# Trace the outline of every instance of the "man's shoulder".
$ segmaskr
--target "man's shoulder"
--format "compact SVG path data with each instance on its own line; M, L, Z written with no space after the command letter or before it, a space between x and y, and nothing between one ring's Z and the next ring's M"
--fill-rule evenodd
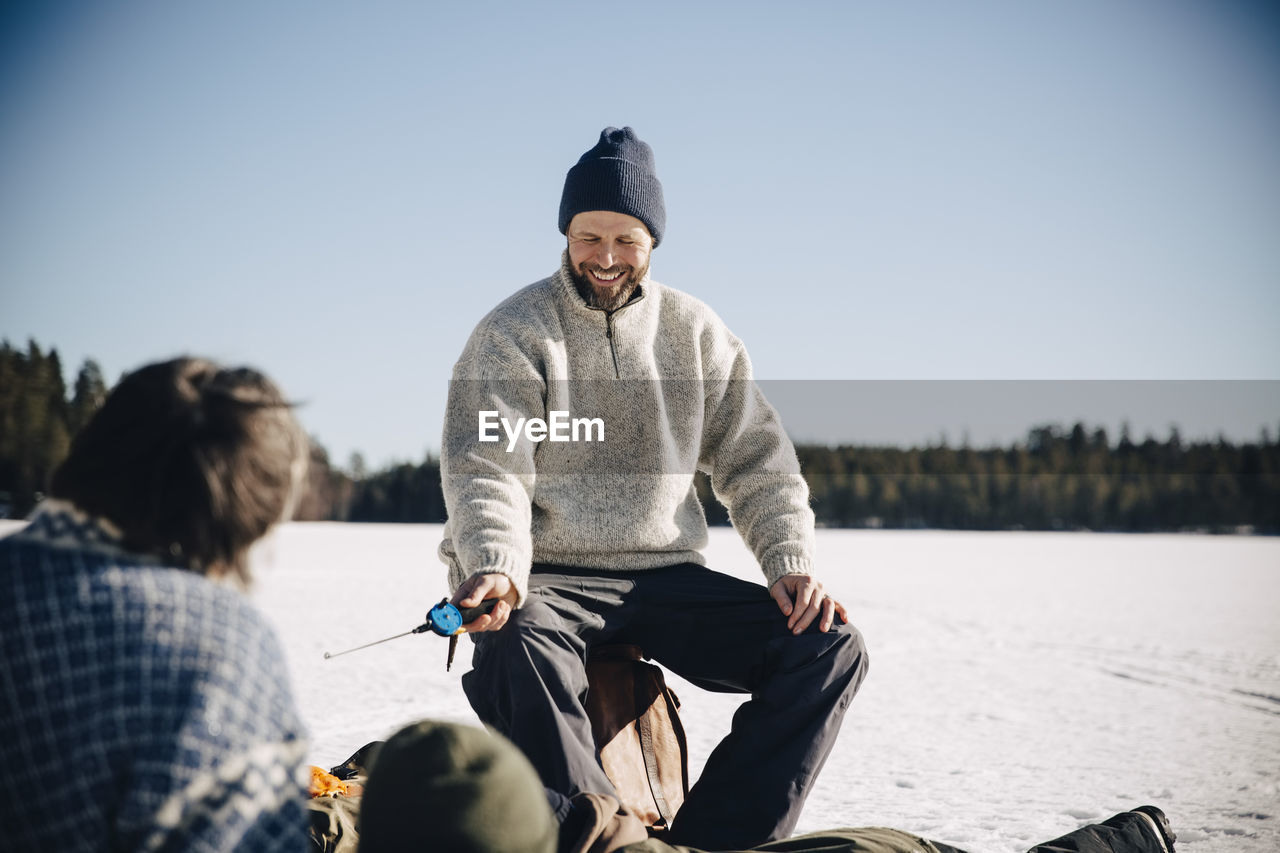
M470 378L476 379L488 376L496 369L501 376L514 370L517 375L526 374L530 364L540 361L537 354L547 341L561 337L557 330L560 324L554 303L554 276L542 279L524 287L502 300L476 324L454 368L454 379Z
M545 306L550 300L553 294L553 287L555 275L542 278L520 288L499 302L490 313L493 314L524 310L537 306Z
M480 320L476 327L476 332L493 331L511 333L545 325L553 321L554 314L553 295L554 276L549 276L525 286L503 299Z
M687 318L692 321L713 325L724 326L724 322L710 305L702 299L687 292L656 281L650 280L647 285L660 304L660 309L664 315Z
M712 307L701 299L688 293L658 282L650 281L649 286L658 303L659 323L668 330L683 329L693 334L703 345L726 344L734 349L743 345Z

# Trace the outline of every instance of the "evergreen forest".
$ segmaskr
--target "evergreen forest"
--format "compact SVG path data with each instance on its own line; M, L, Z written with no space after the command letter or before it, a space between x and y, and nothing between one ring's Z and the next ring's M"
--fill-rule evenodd
M811 489L818 525L827 527L1004 530L1082 530L1130 532L1280 533L1280 432L1274 440L1266 429L1253 444L1224 440L1184 442L1175 427L1163 441L1149 435L1136 442L1125 428L1113 442L1104 430L1077 423L1071 426L1041 425L1030 429L1025 439L1006 447L948 447L797 446L798 457ZM5 342L0 347L0 517L24 517L42 496L53 471L66 454L76 432L102 404L108 388L98 364L86 359L68 388L59 354L32 341L23 349ZM332 464L325 449L313 440L308 490L295 516L300 520L424 523L445 521L438 460L429 457L419 464L402 463L369 472L357 453L344 469ZM699 474L698 489L711 523L729 524L727 511L713 497L707 479Z

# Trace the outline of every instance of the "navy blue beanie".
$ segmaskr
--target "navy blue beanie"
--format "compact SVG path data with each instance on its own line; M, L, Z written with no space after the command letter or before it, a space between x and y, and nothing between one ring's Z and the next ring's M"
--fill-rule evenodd
M603 130L597 144L583 155L566 176L559 212L559 230L563 235L576 214L586 211L605 210L633 216L645 224L656 248L661 239L665 225L665 209L661 185L655 172L653 151L650 146L639 139L630 126L620 129L609 127Z

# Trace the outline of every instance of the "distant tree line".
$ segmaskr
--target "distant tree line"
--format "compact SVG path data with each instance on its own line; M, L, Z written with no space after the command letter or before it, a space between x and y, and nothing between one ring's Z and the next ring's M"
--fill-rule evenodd
M1126 428L1114 446L1103 429L1089 430L1079 422L1067 431L1054 425L1032 428L1026 441L1007 448L931 447L911 449L801 446L797 451L811 489L819 523L827 526L999 530L1005 529L1152 532L1191 531L1280 533L1280 445L1264 432L1257 444L1234 444L1225 440L1184 444L1176 427L1163 442L1150 436L1135 444Z
M310 488L297 513L298 520L318 520L397 523L442 523L446 517L438 460L430 456L421 464L398 463L379 471L367 473L359 454L354 454L348 471L335 468L330 464L326 451L313 441L310 472Z
M66 457L73 436L101 406L109 389L99 365L90 358L81 365L72 388L66 386L61 359L56 348L45 350L32 340L24 350L4 341L0 343L0 517L25 517L43 496L55 467ZM351 471L340 470L331 465L326 449L312 439L308 487L295 516L300 520L419 522L443 520L445 512L437 462L431 458L421 465L400 464L369 474L357 457Z
M44 351L32 340L25 350L16 349L6 341L0 344L0 516L24 516L42 495L55 468L65 457L72 438L104 401L107 389L99 365L87 359L79 370L72 388L66 388L61 360L56 349Z
M1085 530L1137 532L1183 531L1280 533L1280 432L1275 440L1264 430L1257 443L1184 442L1175 427L1163 442L1149 436L1136 444L1126 427L1113 445L1105 431L1078 423L1068 429L1049 424L1031 429L1025 441L1002 448L932 446L917 448L800 445L797 449L802 469L810 485L818 524L831 527L970 529ZM55 466L65 457L72 436L101 404L107 391L99 366L89 359L81 366L71 389L66 388L57 350L42 351L34 341L21 351L4 342L0 349L0 515L23 516L37 503ZM446 518L438 460L430 456L420 464L399 463L370 473L357 453L344 469L335 466L322 446L312 441L309 486L295 516L300 520L417 523L443 522ZM697 486L711 524L728 524L728 513L713 496L707 479L699 474Z
M1179 531L1280 533L1280 443L1263 434L1258 443L1234 444L1227 441L1184 443L1175 428L1163 442L1149 436L1136 444L1125 430L1113 446L1102 428L1090 431L1080 422L1068 430L1049 425L1031 429L1026 440L1005 448L934 447L916 448L799 445L796 450L811 491L818 525L832 527L883 528L1078 530L1129 532L1174 532ZM429 458L420 465L403 464L357 477L330 469L325 476L336 499L314 517L356 521L443 522L446 518L437 459ZM699 474L696 486L711 524L729 524L727 511L715 498L706 477ZM313 476L325 469L313 463Z

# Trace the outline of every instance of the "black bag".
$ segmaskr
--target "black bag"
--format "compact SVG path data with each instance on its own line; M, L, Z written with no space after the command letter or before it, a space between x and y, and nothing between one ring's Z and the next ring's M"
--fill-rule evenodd
M585 705L602 766L614 786L621 802L648 826L668 829L689 791L687 739L678 715L679 700L666 685L662 669L643 660L639 646L616 644L593 648L587 662L588 691Z

